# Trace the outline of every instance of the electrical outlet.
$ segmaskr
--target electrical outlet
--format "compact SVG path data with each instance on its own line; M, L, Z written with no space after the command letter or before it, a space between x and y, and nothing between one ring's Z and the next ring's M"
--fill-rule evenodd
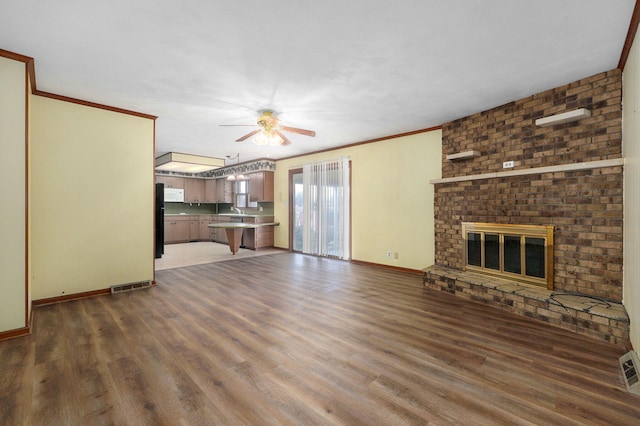
M393 258L392 257L392 251L390 250L389 249L386 253L386 257L389 259Z
M513 168L515 166L514 161L507 161L503 162L503 168Z

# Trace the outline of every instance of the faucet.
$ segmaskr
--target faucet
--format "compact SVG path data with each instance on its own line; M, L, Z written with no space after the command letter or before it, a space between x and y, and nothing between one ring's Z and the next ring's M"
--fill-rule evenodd
M244 214L242 210L238 208L234 207L233 208L236 212L240 214Z

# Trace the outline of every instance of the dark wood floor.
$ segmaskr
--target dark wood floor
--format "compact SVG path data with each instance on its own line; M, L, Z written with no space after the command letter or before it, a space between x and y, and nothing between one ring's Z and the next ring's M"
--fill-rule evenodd
M626 393L617 361L624 350L423 287L420 276L307 256L284 253L158 272L156 288L36 308L33 335L0 343L0 425L37 425L152 424L157 425L364 424L368 425L435 424L637 425L640 421L640 398Z

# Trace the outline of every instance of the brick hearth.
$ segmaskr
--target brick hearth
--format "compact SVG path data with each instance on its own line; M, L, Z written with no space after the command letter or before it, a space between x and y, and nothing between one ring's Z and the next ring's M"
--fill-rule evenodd
M433 266L423 270L423 282L427 288L444 291L462 297L496 307L505 311L521 315L581 334L627 348L629 341L629 319L622 304L597 298L577 296L573 293L556 292L540 287L519 283L514 281L440 267Z

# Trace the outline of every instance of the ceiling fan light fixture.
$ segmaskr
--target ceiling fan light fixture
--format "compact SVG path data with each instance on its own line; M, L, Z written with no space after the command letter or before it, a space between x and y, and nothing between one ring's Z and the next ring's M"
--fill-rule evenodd
M270 145L273 146L280 146L284 142L281 136L277 134L274 134L270 139Z
M242 142L250 138L256 145L286 146L291 144L291 141L280 132L290 132L312 137L317 136L315 131L281 125L279 119L275 116L273 111L265 110L260 112L257 122L258 129L252 131L237 139L236 142ZM252 125L223 125L220 126L254 126Z
M278 146L282 145L283 141L282 137L275 132L271 132L264 130L254 136L253 141L256 144L261 146L265 145Z
M263 131L260 132L254 136L253 141L255 144L260 145L268 145L270 142L270 137Z

